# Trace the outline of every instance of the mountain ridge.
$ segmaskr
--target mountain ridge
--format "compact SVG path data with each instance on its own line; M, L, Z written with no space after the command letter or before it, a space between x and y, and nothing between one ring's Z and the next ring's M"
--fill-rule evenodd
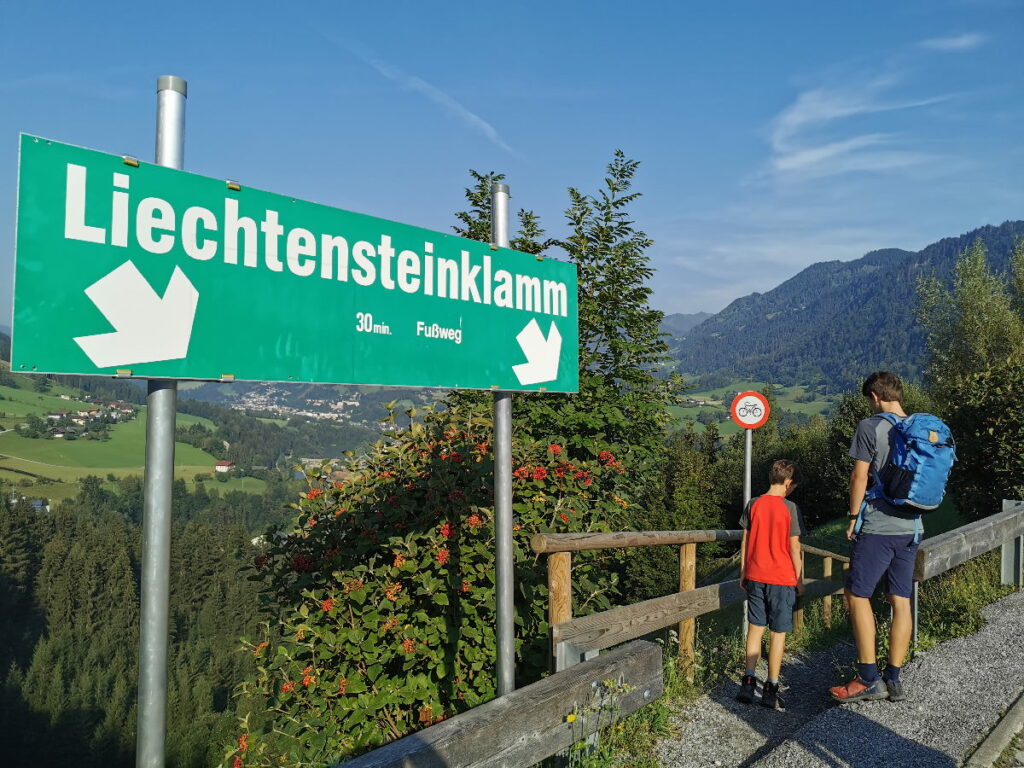
M678 362L677 370L695 377L753 378L788 383L821 383L837 387L855 386L869 371L886 368L913 379L921 376L925 350L924 335L914 316L917 281L933 274L949 284L958 257L979 238L989 252L989 263L997 271L1006 271L1015 240L1024 236L1024 221L1008 221L998 225L988 225L957 236L943 238L915 252L892 247L870 251L857 260L816 262L769 291L741 296L719 312L668 342Z
M703 312L692 313L680 313L666 314L663 318L661 324L661 331L673 337L682 337L692 329L713 315L713 313Z

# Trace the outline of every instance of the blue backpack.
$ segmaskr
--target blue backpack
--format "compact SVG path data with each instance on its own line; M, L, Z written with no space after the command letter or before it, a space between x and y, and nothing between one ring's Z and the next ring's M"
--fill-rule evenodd
M883 412L879 414L893 425L892 448L888 459L868 493L868 498L881 498L897 507L907 507L917 511L935 510L942 502L951 468L956 459L954 438L948 426L936 416L925 413L913 414L902 420L893 414Z

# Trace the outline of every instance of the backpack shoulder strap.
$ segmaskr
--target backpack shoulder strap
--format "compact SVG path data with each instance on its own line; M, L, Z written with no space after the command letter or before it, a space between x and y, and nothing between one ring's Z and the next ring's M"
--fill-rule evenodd
M866 491L865 501L884 497L883 483L878 471L872 466L870 470L870 477L872 481ZM902 421L896 415L884 411L876 414L888 422L895 430ZM860 524L860 519L857 524Z
M895 427L901 422L900 418L894 414L882 411L877 415L879 415Z

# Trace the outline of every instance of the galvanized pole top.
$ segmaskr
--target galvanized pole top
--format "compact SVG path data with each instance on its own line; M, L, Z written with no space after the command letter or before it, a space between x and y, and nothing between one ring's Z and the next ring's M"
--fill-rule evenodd
M168 90L173 90L187 97L187 82L180 77L169 75L164 76L159 76L157 80L157 92Z

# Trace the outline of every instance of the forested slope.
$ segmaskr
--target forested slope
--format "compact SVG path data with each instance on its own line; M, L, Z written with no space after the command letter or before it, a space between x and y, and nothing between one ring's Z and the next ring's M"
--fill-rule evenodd
M76 765L103 768L134 765L139 618L140 527L134 520L141 505L138 478L118 493L105 492L98 481L86 483L78 497L48 514L37 514L28 503L0 504L0 700L0 739L4 766ZM255 587L248 579L253 555L248 502L271 507L279 520L287 491L265 499L235 492L222 496L176 488L171 554L167 761L174 766L201 768L215 764L237 727L232 690L247 668L246 655L238 653L239 637L254 635L258 600Z
M925 348L924 337L915 317L917 280L934 274L949 283L957 258L979 238L988 250L991 265L998 271L1006 271L1016 238L1024 236L1024 221L1015 221L996 226L986 226L957 237L945 238L917 252L894 249L877 250L851 262L832 261L814 264L772 290L743 297L689 331L683 339L672 345L679 360L678 370L693 375L724 374L732 378L749 378L789 383L824 383L836 388L852 388L868 371L885 368L916 378L920 373Z

